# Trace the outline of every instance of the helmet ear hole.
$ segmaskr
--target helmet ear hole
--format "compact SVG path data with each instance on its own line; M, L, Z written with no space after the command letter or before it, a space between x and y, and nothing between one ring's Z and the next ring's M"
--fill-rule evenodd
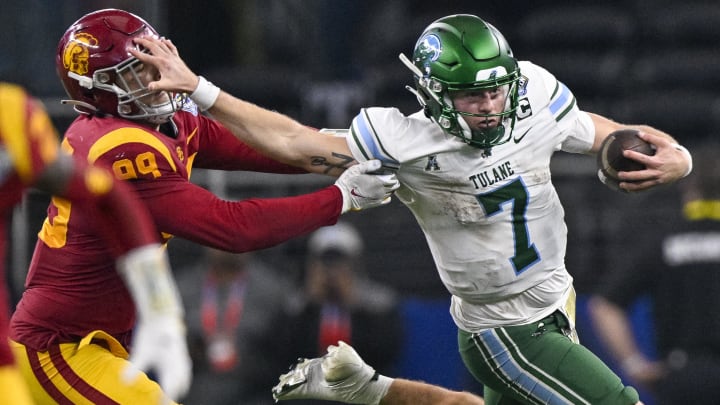
M126 115L128 115L132 113L132 109L129 105L125 104L124 105L120 105L118 108L118 112L121 114Z
M100 72L96 75L97 77L97 81L104 84L107 84L111 82L111 78L109 73L105 72Z
M80 91L80 95L81 97L77 100L85 102L95 107L98 103L98 98L94 91L90 89L81 88Z

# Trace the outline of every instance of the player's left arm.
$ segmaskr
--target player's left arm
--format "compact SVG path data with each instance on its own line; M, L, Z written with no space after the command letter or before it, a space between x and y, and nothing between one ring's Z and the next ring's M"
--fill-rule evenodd
M626 191L641 191L658 185L672 183L688 175L692 169L692 158L687 149L679 144L674 137L656 128L646 125L627 125L618 123L598 114L588 113L591 118L595 128L595 137L591 152L596 153L605 138L612 132L620 129L629 128L638 130L642 139L654 145L656 152L652 157L635 151L629 150L624 151L624 156L644 164L647 169L629 172L619 172L620 179L626 181Z

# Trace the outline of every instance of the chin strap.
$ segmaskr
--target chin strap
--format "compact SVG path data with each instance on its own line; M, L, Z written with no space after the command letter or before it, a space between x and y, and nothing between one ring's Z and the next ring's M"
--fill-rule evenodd
M414 95L421 106L425 114L428 118L432 118L431 112L427 103L427 98L422 95L418 90L410 86L406 86L404 87ZM423 76L423 72L416 66L402 53L400 53L399 56L400 61L419 79L417 80L422 80Z
M420 78L424 76L422 71L416 66L402 53L399 53L399 58L404 65L410 69L413 73L415 75Z
M87 114L92 114L100 112L96 107L88 103L82 101L74 100L61 100L61 104L68 105L73 105L74 110L80 113ZM90 112L81 110L80 108L86 108Z
M429 107L427 104L426 100L418 90L406 84L405 89L412 93L416 98L422 109L426 117L432 119L432 115Z

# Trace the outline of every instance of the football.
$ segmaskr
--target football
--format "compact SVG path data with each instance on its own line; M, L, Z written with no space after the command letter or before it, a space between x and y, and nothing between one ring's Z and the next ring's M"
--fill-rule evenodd
M617 176L618 171L633 171L642 170L646 167L638 162L627 158L623 156L623 150L633 150L648 155L654 155L655 151L653 145L645 141L638 136L638 131L631 129L622 129L612 133L603 141L597 155L598 176L603 183L614 190L620 190L619 185L620 181Z

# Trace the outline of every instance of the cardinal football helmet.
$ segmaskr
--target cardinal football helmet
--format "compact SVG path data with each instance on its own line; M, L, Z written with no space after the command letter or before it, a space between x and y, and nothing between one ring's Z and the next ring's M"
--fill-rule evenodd
M69 97L68 103L74 104L76 111L87 114L110 114L129 119L146 121L155 124L160 124L169 120L177 109L180 103L175 100L173 95L167 92L151 92L138 74L144 65L128 52L127 48L137 48L132 39L144 36L158 36L156 30L140 17L126 11L114 9L104 9L87 14L71 25L62 37L58 45L56 59L56 70Z
M519 67L509 45L501 33L492 25L473 15L458 14L440 18L429 25L421 35L415 46L411 61L401 53L400 57L404 64L413 71L416 87L414 91L426 114L431 118L448 134L459 137L468 144L479 148L488 149L508 141L515 123L518 100L518 86L520 79ZM485 90L504 87L506 91L505 109L499 114L473 114L456 110L450 96L452 91ZM498 126L482 130L471 129L462 117L463 115L489 118L496 117L501 121Z

